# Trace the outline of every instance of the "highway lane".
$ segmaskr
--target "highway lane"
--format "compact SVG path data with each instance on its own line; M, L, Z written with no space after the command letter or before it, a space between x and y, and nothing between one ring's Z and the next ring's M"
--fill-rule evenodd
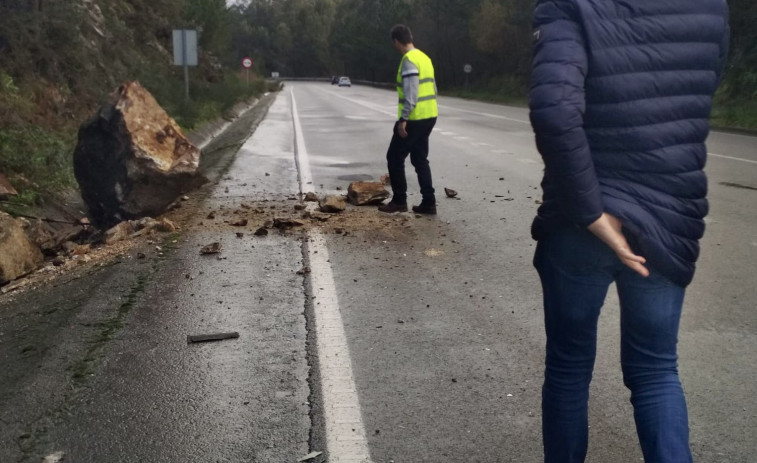
M431 138L431 164L440 204L437 218L412 218L402 227L381 227L347 237L325 237L367 441L373 461L419 462L424 461L536 462L541 458L539 405L544 338L542 327L539 284L531 263L534 244L529 235L530 222L536 210L542 165L534 146L526 109L441 97L439 121ZM680 336L681 374L689 401L693 449L698 462L748 462L757 449L753 436L757 426L755 375L757 277L754 272L757 238L753 201L757 195L757 158L754 137L716 132L708 139L711 212L698 275L689 290ZM320 193L333 192L354 180L376 179L386 171L384 156L396 114L394 92L363 87L339 88L319 83L291 83L278 98L295 98L297 111L293 115L301 126L300 142L306 147L314 190ZM612 291L600 321L600 349L592 388L590 462L641 461L627 392L622 383L618 361L618 307ZM407 164L411 204L420 200L412 166ZM443 198L442 186L459 190L459 201ZM391 220L372 210L364 211L391 225Z

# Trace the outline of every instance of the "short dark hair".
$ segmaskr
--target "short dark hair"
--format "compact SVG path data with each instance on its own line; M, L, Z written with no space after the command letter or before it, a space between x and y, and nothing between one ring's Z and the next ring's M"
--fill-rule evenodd
M391 36L392 40L398 40L401 44L406 45L413 42L413 38L412 33L409 27L402 24L398 24L393 26L391 30Z

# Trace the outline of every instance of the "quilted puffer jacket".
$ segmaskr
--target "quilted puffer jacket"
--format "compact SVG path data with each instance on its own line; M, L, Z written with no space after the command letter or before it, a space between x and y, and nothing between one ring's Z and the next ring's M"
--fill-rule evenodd
M544 160L543 201L531 229L536 240L562 227L586 227L605 211L619 218L636 250L649 264L678 285L685 286L692 280L708 207L706 198L707 181L703 171L707 153L704 142L708 134L712 97L718 85L728 49L728 10L725 0L539 0L535 11L534 50L530 104L530 116L538 148Z

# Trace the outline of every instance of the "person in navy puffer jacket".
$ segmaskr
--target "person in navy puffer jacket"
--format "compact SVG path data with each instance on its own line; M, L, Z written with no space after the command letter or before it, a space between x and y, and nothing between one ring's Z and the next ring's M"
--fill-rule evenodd
M686 405L677 370L677 336L685 289L693 277L708 207L704 169L712 99L726 60L728 40L728 10L725 0L539 0L535 10L534 51L529 115L544 162L543 200L532 226L532 235L538 242L533 262L542 282L547 340L545 378L542 391L543 439L545 462L584 462L588 444L588 397L596 350L597 320L610 284L616 282L621 312L621 362L625 386L629 387L640 444L646 463L692 462Z

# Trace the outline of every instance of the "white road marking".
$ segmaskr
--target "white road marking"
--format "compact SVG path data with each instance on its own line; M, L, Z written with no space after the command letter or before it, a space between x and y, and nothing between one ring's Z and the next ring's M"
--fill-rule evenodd
M309 275L313 291L314 317L321 382L327 447L330 463L370 463L370 455L351 363L350 355L340 311L334 279L325 239L321 233L315 230L310 232L307 246L309 264L311 271ZM308 185L303 180L312 178L308 156L305 146L293 91L291 95L296 145L295 149L300 171L300 189L304 192Z
M489 113L484 113L476 111L465 110L457 108L450 107L445 105L439 105L440 108L446 108L455 111L473 114L484 116L492 118L507 120L511 121L530 125L530 121L523 120Z
M358 99L350 98L335 92L326 92L336 97L343 99L352 103L386 115L391 116L396 118L397 114L396 108L394 111L389 111L385 109L376 105L370 104Z
M295 99L293 88L290 92L295 136L295 153L298 170L298 175L300 183L300 189L301 193L305 193L309 191L313 191L313 187L312 176L309 161L309 157L305 145Z
M713 153L708 153L709 156L712 156L727 159L739 161L748 163L757 164L757 161L735 157L724 155L717 154Z

